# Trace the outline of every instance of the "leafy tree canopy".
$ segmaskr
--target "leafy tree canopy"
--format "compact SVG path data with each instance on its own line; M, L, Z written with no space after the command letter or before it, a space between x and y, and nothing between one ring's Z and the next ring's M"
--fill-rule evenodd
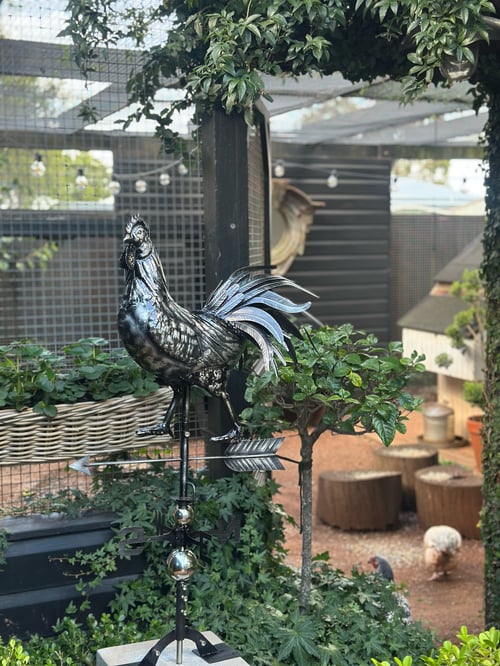
M194 122L219 104L229 113L236 111L244 114L246 121L251 125L253 104L260 97L268 98L262 75L291 76L317 72L327 74L338 71L351 81L370 81L381 74L402 81L407 99L415 98L430 83L444 83L440 68L444 57L449 56L461 61L474 61L473 44L489 41L484 17L495 12L494 4L488 0L313 0L152 0L146 8L131 3L106 0L90 3L85 0L69 0L67 6L70 16L62 34L71 36L76 47L78 63L84 72L91 72L96 65L98 47L131 42L144 51L143 65L131 75L128 85L130 101L138 103L138 109L127 120L126 125L144 116L156 121L159 135L168 146L174 134L169 128L174 112L194 106ZM156 92L173 78L185 92L185 97L158 112L153 105ZM164 38L151 46L151 33L164 33ZM93 108L83 110L89 119L95 117Z

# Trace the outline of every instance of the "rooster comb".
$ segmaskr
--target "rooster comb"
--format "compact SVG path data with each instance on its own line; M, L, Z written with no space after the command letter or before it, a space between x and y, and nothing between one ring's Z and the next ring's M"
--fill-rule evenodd
M149 227L142 217L138 215L134 215L126 225L125 232L128 236L131 233L135 226L143 226L149 234Z

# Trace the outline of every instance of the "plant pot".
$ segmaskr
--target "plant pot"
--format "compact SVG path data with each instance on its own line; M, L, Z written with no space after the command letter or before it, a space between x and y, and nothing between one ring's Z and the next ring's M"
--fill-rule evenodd
M81 565L69 563L69 559L78 551L90 553L100 548L114 537L115 514L97 512L73 519L38 516L0 519L0 528L7 531L7 546L5 552L5 562L0 572L0 635L6 642L13 634L26 639L35 632L45 636L54 634L54 625L67 614L67 607L71 602L78 608L83 600L82 594L74 587L79 580L88 581L90 576L83 573ZM99 615L104 612L115 595L117 584L140 577L146 565L145 556L120 558L116 560L116 569L108 572L97 587L87 587L90 610L78 610L76 619L83 622L89 611Z
M467 418L466 425L469 441L474 453L477 468L481 473L482 469L482 454L483 442L482 437L483 415L474 415Z
M20 412L10 409L0 410L0 464L30 463L69 459L80 456L112 452L139 446L136 434L138 428L155 424L162 419L171 397L171 390L166 387L144 397L136 398L132 395L111 398L107 400L58 405L57 415L51 419L28 410ZM149 441L141 438L140 447Z

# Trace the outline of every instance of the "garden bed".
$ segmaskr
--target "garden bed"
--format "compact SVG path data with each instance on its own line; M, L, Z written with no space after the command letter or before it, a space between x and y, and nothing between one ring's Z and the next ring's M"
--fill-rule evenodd
M423 565L423 530L419 528L416 514L411 512L400 513L400 529L380 532L366 531L345 531L322 524L316 517L316 497L319 475L322 471L336 469L366 469L372 462L373 451L381 446L375 435L357 437L335 436L325 433L315 446L313 471L314 483L314 501L313 553L330 552L332 565L348 572L357 564L366 571L371 568L367 561L372 554L382 555L390 561L398 584L405 583L409 591L409 599L414 619L435 630L442 639L454 639L462 624L466 624L470 632L480 632L484 627L483 611L484 587L483 574L484 552L480 540L464 539L460 561L455 572L442 582L428 582L429 573ZM298 521L299 517L297 466L285 461L286 469L273 475L282 489L275 499ZM457 462L474 469L473 451L467 446L459 449L446 449L439 452L440 461ZM298 529L287 525L288 562L295 566L300 566L301 536ZM417 413L410 419L407 436L398 436L396 441L402 444L416 443L422 431L422 415ZM279 451L284 455L298 460L299 439L295 435L286 438Z

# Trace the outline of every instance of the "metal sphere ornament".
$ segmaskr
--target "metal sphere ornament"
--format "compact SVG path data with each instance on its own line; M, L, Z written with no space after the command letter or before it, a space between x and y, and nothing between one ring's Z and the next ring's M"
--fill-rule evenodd
M174 580L179 581L187 580L193 575L198 564L197 556L191 550L180 548L171 552L166 561L167 569L168 573Z
M191 505L180 506L182 505L176 505L174 509L173 516L174 520L177 525L187 525L192 523L194 512Z

